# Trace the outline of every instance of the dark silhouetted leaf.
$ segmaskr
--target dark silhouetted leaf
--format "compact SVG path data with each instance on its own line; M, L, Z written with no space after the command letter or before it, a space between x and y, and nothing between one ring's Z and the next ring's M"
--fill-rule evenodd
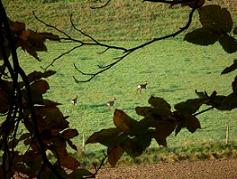
M233 53L237 51L237 40L234 38L226 34L222 34L220 37L219 42L222 46L224 50L228 53Z
M171 107L163 98L155 97L151 96L148 101L149 104L151 104L151 106L155 108L155 112L159 114L160 115L165 118L169 118L172 114L170 110L171 108Z
M25 30L25 23L20 22L16 21L14 22L10 20L9 19L9 24L11 32L18 34Z
M53 130L60 131L65 129L69 127L69 122L65 120L68 117L63 116L62 112L56 107L50 107L40 106L35 108L36 110L37 119L39 124L42 128L47 128ZM40 124L44 122L46 123L41 125Z
M209 30L211 29L205 28L204 27L202 28L196 29L191 32L186 34L184 38L184 40L188 41L188 42L200 45L210 45L215 43L218 39L220 35L221 34L214 31Z
M137 123L137 121L128 116L126 113L120 110L116 109L114 113L113 120L116 127L120 130L124 132L127 132L131 130Z
M40 32L42 33L37 33L45 40L49 39L48 40L56 41L60 41L60 40L59 36L54 34L45 32Z
M8 95L3 89L2 91L0 87L0 113L6 113L8 110L10 106L10 102L9 104L10 100Z
M108 157L108 161L112 167L116 167L115 166L117 162L121 157L124 152L124 149L122 147L118 146L113 146L115 147L109 147L107 150Z
M185 116L185 124L188 130L193 133L198 129L201 129L201 126L199 121L195 116L189 115L187 116Z
M192 2L182 3L181 6L188 6L192 8L199 8L203 6L205 2L205 0L197 0L199 1L195 0L190 1Z
M85 169L78 169L74 170L74 171L70 173L68 177L70 177L67 179L81 179L86 177L93 176L93 175L94 174L89 171Z
M186 127L189 131L193 133L194 132L199 128L201 128L201 126L199 121L195 116L188 114L183 114L177 111L173 113L175 114L174 115L178 123L177 122L177 126L175 130L175 135L177 135L180 131L181 129Z
M220 106L217 107L217 109L222 110L232 110L236 108L237 108L237 94L235 93L231 93L233 94L228 95L222 102Z
M62 166L67 168L70 169L74 170L77 169L80 164L79 163L77 160L68 154L65 148L58 148L58 146L56 150L57 152L57 156L59 157L58 161L58 163L59 161Z
M77 146L75 144L74 145L72 141L68 139L67 142L70 147L76 151L77 151Z
M78 131L75 129L67 129L62 132L62 136L67 140L68 139L70 139L78 135Z
M204 101L201 99L190 99L184 102L179 103L175 105L175 109L180 112L186 114L192 114L196 112L198 109L199 111L200 106L202 105Z
M43 102L44 105L48 107L55 107L59 105L61 105L61 103L56 102L46 99L44 99Z
M151 141L151 135L148 133L144 133L137 136L131 136L129 135L127 140L123 144L122 146L123 148L130 156L135 157L136 157L142 154L146 148L150 145Z
M100 143L106 146L116 146L117 141L116 141L118 138L122 133L119 129L115 128L109 128L107 129L102 129L101 131L93 133L88 139L86 142L86 144L93 143Z
M177 124L176 123L175 121L160 121L156 127L156 130L153 136L156 140L159 145L167 146L166 139L175 129Z
M227 67L223 70L221 74L226 74L233 71L237 69L237 60L236 58L233 62L233 64Z
M48 82L44 80L37 80L39 81L35 81L31 86L32 93L37 92L41 94L42 94L46 93L49 88Z
M227 96L220 95L216 95L216 91L215 91L210 95L209 99L205 104L213 106L213 107L218 108L226 97Z
M237 27L235 27L233 31L234 34L237 35Z
M150 107L136 107L135 110L138 115L145 116L150 116L152 112L152 108Z
M237 93L237 75L232 83L232 89L234 93Z
M209 99L209 97L206 91L202 92L198 92L196 89L195 92L198 96L200 99L205 100Z
M216 31L223 32L231 32L233 26L233 22L230 14L228 10L224 8L222 8L218 5L208 5L199 9L199 15L200 21L204 28L205 27Z
M47 71L44 72L44 73L36 71L32 72L28 75L28 78L29 82L37 81L38 80L42 78L46 78L55 74L56 72L57 71L49 70Z

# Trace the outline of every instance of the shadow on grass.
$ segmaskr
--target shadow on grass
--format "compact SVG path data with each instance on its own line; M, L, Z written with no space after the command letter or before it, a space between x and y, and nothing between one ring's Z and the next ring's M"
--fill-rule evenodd
M80 106L84 109L90 109L96 112L103 113L110 111L109 110L105 103L101 103L103 104L84 104Z

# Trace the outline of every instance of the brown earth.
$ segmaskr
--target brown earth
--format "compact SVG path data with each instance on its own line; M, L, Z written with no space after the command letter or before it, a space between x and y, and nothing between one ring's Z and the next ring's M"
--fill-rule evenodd
M227 159L225 160L215 160L193 161L184 161L172 163L164 163L152 165L143 165L145 166L137 165L125 167L109 168L104 168L99 171L97 178L100 179L237 179L237 159Z

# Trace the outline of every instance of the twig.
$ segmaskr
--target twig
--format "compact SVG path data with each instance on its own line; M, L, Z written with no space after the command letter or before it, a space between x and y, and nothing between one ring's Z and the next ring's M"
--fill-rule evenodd
M172 4L170 5L180 4L194 2L198 1L196 0L169 0L171 1L163 0L143 0L143 2L148 2L159 3Z
M82 177L83 179L90 178L95 178L98 173L101 169L104 164L106 159L107 159L107 155L105 155L105 156L101 161L99 166L93 174L89 176L86 176Z
M208 108L194 114L193 115L193 116L197 116L207 111L214 109L215 107L212 106Z
M106 7L111 1L112 0L107 0L107 2L100 6L90 7L92 9L97 9Z
M53 66L54 63L61 58L67 54L68 54L75 50L76 49L81 47L83 45L81 44L79 45L74 47L63 53L59 55L51 61L52 62L45 67L41 67L42 69L46 71L46 69L47 71L50 66Z
M188 29L191 24L193 15L196 9L197 8L192 8L191 12L189 13L189 17L187 23L177 31L173 33L162 37L156 38L155 38L152 40L144 43L135 47L128 49L126 49L125 53L124 51L124 55L120 57L116 57L115 60L117 61L108 64L108 65L98 67L102 70L100 70L94 73L87 73L83 72L77 68L76 68L78 72L82 74L82 75L91 76L86 80L78 80L74 75L73 77L76 83L77 82L88 82L90 81L98 75L108 70L117 64L130 54L135 51L142 48L147 46L155 42L163 40L168 38L177 36L178 35L187 29Z

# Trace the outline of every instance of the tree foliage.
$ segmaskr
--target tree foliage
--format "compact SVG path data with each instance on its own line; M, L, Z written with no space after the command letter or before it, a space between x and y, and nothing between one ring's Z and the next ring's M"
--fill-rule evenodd
M80 167L80 163L73 157L68 154L67 147L69 147L76 151L78 149L71 139L79 135L77 129L70 128L67 118L69 116L64 116L58 107L60 103L44 98L44 94L48 92L49 85L46 79L57 72L48 69L43 72L34 71L27 75L19 64L16 49L20 48L39 61L38 51L47 51L46 40L52 40L58 42L62 40L71 41L78 45L71 49L68 53L83 46L97 45L105 48L104 54L109 49L113 49L124 52L122 56L118 57L111 63L107 65L99 67L100 71L93 73L85 73L75 67L81 74L90 76L89 81L96 76L109 69L124 59L130 54L139 49L158 41L176 36L188 29L190 26L194 12L198 11L199 19L202 26L185 35L184 40L199 45L211 45L218 41L227 53L233 53L237 51L237 40L231 35L236 33L236 27L233 27L233 21L228 10L218 5L205 5L205 0L176 0L172 1L160 0L146 0L144 1L155 3L165 3L171 6L178 4L182 6L189 6L191 10L186 25L173 33L162 37L158 37L132 48L127 48L104 44L77 28L73 23L72 16L70 20L74 29L88 38L92 42L86 42L73 38L66 33L42 21L35 16L37 20L61 33L64 37L45 32L35 32L26 28L25 24L21 22L15 22L9 19L5 13L2 3L0 5L0 21L1 25L0 32L0 112L5 119L0 126L0 149L3 154L1 164L0 175L4 178L10 178L17 174L33 178L85 178L94 177L101 166L93 173ZM237 107L237 75L232 83L232 90L230 94L224 95L218 95L214 89L211 94L196 91L197 98L187 100L174 105L174 111L171 106L164 98L152 96L148 99L149 106L139 106L135 108L137 115L142 116L141 120L134 119L120 109L115 110L113 118L114 128L103 129L91 135L86 142L88 144L99 143L107 147L108 162L114 167L125 151L129 156L136 157L142 154L150 144L153 137L159 145L167 146L166 138L174 132L177 136L181 129L185 128L192 133L202 127L197 116L202 113L215 108L222 111L229 111ZM227 74L237 69L236 58L232 64L224 69L222 74ZM19 151L16 147L21 143L26 147L27 151ZM21 134L18 133L19 125L23 125L26 130ZM102 3L102 5L94 8L105 7L112 2L109 0ZM61 54L53 60L49 67L57 60L65 54ZM200 111L202 105L210 106L206 110ZM49 161L48 154L53 156ZM79 81L74 77L77 83Z

